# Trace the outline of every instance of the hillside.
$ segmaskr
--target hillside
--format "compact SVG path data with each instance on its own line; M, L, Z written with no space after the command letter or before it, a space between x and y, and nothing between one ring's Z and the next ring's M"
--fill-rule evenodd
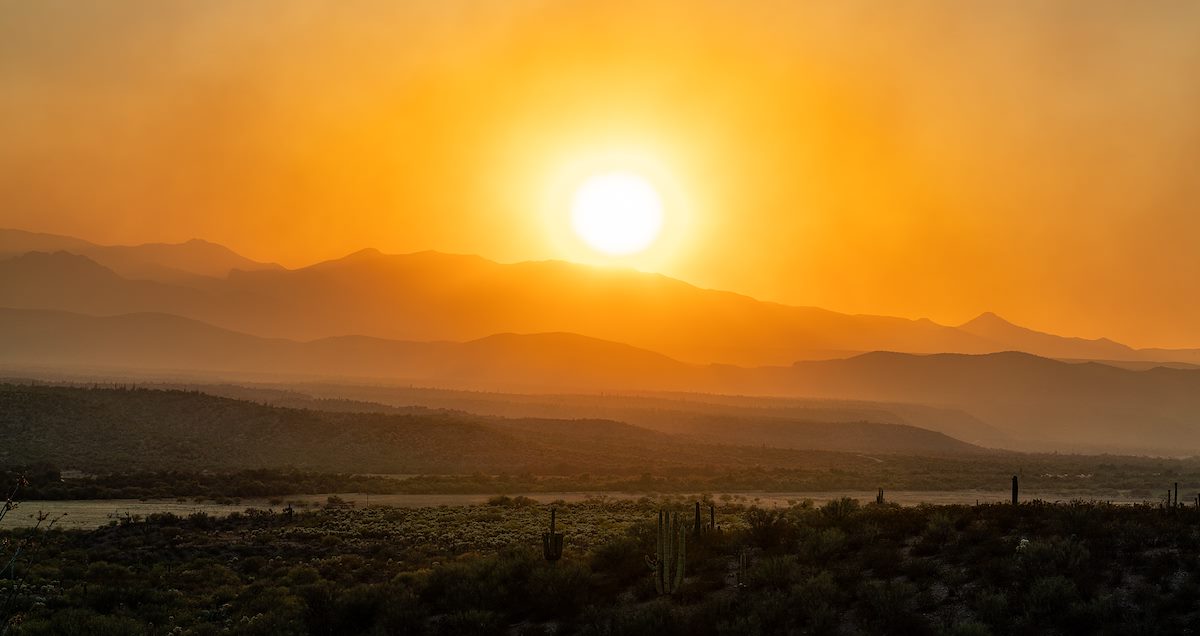
M1068 359L1122 360L1143 359L1142 355L1132 348L1108 339L1088 339L1058 336L1044 333L1018 326L989 311L968 322L958 326L959 330L972 334L996 343L1008 350L1032 353L1044 357Z
M211 277L224 278L233 270L281 269L279 265L254 261L238 254L224 246L198 239L175 244L155 243L127 246L100 245L72 237L0 228L0 259L15 257L30 252L44 252L51 253L63 251L87 257L126 278L154 280L160 282L176 282L193 280L197 277Z
M982 446L1003 447L1014 443L1007 435L963 411L914 404L686 393L636 394L522 394L392 386L306 383L274 385L282 388L194 385L202 391L287 406L325 410L405 412L415 408L447 409L510 418L591 418L617 420L646 428L718 443L757 444L783 448L868 451L873 452L924 452L939 449L946 437L930 436L930 432ZM907 429L905 436L892 436L895 432Z
M803 394L826 397L888 401L899 400L961 408L1027 442L1046 442L1058 449L1079 451L1118 450L1187 455L1200 453L1200 430L1194 425L1200 418L1200 370L1159 367L1139 371L1095 363L1067 363L1015 352L976 356L945 354L924 356L880 352L835 361L799 362L786 372L759 370L753 372L773 386L803 387Z
M277 407L186 391L32 386L0 384L0 434L8 441L0 450L0 465L20 465L43 461L64 467L96 471L152 469L227 470L288 467L313 470L365 473L533 473L552 474L589 472L634 474L677 467L706 468L773 468L854 465L871 460L851 455L699 443L613 421L597 420L504 419L443 412L426 412L399 414L322 411ZM931 434L939 440L937 451L959 453L975 450L964 443L921 431L926 440ZM907 428L893 433L902 437L914 433Z
M60 251L54 253L30 252L0 262L0 306L11 308L60 310L99 315L157 311L183 316L191 316L204 313L216 306L217 298L202 290L191 287L148 280L133 280L125 278L85 256Z
M645 350L570 334L499 335L468 342L400 342L358 337L332 338L309 342L254 337L171 316L147 314L101 318L56 312L0 310L0 364L12 372L40 370L149 373L151 377L236 378L293 383L306 380L337 384L413 385L520 393L640 393L662 391L714 394L694 401L731 404L729 394L763 398L807 398L807 402L747 412L739 408L699 409L699 413L744 421L766 419L756 435L767 435L772 445L793 446L772 420L911 424L989 446L1095 452L1143 452L1174 455L1200 453L1200 433L1193 425L1200 416L1200 370L1158 367L1136 370L1095 363L1068 363L1020 353L917 355L879 352L838 360L799 362L791 366L748 368L686 364ZM690 436L692 425L706 430L702 439L715 440L713 429L692 408L667 405L635 406L603 397L557 404L541 398L514 410L504 399L480 406L451 407L499 415L609 418ZM832 404L826 411L810 400L871 402L867 405ZM343 393L335 396L397 404L392 399ZM722 441L741 441L739 428L731 425ZM739 407L762 408L750 401Z
M55 311L0 309L0 363L9 367L179 371L297 377L374 379L395 382L409 380L451 386L521 389L572 388L583 390L654 389L682 389L703 381L701 368L633 347L570 334L499 334L469 342L404 342L354 336L328 338L306 342L250 336L171 315L146 313L99 317Z

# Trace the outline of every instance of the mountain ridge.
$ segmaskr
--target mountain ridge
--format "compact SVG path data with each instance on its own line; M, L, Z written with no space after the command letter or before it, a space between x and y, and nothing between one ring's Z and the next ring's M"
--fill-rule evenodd
M789 366L691 365L654 352L574 334L504 334L469 342L411 342L349 336L301 342L240 334L176 316L153 314L101 317L40 310L0 309L0 364L9 369L101 369L100 375L110 376L114 368L148 370L162 376L179 369L210 370L203 377L233 378L266 375L298 381L332 379L522 393L577 391L627 394L654 391L899 403L962 410L1016 441L1009 448L1051 447L1074 452L1136 449L1148 452L1200 452L1200 432L1193 423L1200 415L1200 370L1159 367L1137 371L1093 362L1070 363L1016 351L984 354L873 352L842 359L796 362Z
M844 314L825 309L761 301L735 292L707 289L660 274L624 269L607 269L554 260L503 264L478 256L426 251L394 256L370 248L294 270L275 267L230 270L225 278L201 277L170 280L131 280L92 258L95 267L108 270L102 289L83 284L59 262L72 252L60 251L37 260L23 254L0 262L0 293L4 306L95 314L158 312L184 316L243 333L303 341L348 334L409 341L469 341L500 333L574 333L658 352L680 361L757 366L842 357L864 351L891 350L918 353L983 353L1017 349L1052 358L1199 363L1200 350L1137 350L1110 340L1073 338L1043 333L1015 325L988 311L959 326L941 325L926 318L916 320L869 314Z
M30 252L52 252L65 251L87 257L127 278L154 280L161 282L185 281L197 277L224 277L234 270L283 269L279 264L254 261L239 254L224 245L195 237L179 243L156 242L133 245L102 245L74 237L21 230L0 228L0 259Z
M625 474L696 467L745 468L810 468L815 459L826 465L874 461L839 451L712 444L615 421L590 419L501 418L462 413L426 411L350 410L286 407L211 395L196 391L62 386L35 386L0 383L0 432L14 441L0 449L0 461L46 462L93 471L123 470L131 466L156 470L285 468L360 473L413 473L530 472L565 475L567 470ZM944 435L913 427L881 424L867 427L846 427L853 436L840 443L869 444L861 450L879 452L869 437L909 439L930 454L945 455L982 450Z

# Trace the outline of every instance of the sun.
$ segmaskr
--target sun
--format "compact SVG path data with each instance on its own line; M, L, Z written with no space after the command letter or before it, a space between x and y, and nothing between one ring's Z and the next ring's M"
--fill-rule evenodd
M647 179L635 173L621 171L593 175L584 180L575 191L571 201L571 215L572 227L577 236L594 249L605 254L615 256L629 255L643 251L653 244L659 235L663 224L663 204L659 193Z

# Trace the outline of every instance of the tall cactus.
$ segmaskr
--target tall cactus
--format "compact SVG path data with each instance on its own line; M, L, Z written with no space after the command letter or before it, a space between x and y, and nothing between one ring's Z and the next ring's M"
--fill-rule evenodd
M552 507L549 532L543 533L543 552L545 560L550 562L554 562L560 559L562 555L564 534L555 532L556 510Z
M708 523L703 520L701 505L698 500L694 505L694 519L692 527L692 533L698 541L705 534L718 532L715 516L715 505L708 503Z
M749 568L749 550L745 547L741 547L738 553L738 561L735 570L735 575L736 587L740 590L746 588L746 581Z
M1018 502L1018 476L1014 475L1012 478L1011 494L1012 504L1017 506Z
M685 570L687 529L685 524L680 522L678 514L659 510L656 553L654 557L646 557L646 561L652 572L655 582L656 591L661 595L673 594L683 583Z

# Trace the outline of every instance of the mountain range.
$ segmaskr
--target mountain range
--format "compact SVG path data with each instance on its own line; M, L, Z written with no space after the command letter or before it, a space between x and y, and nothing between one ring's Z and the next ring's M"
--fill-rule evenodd
M282 269L278 264L257 262L242 256L224 246L198 239L176 244L156 243L128 246L112 246L100 245L81 239L58 235L0 228L0 259L10 258L33 251L50 252L64 251L87 257L125 277L173 282L193 280L197 277L224 277L234 270Z
M844 359L798 362L790 366L745 367L689 364L631 346L570 334L496 335L470 342L408 342L343 336L304 342L240 334L176 316L147 314L99 317L53 311L0 309L0 365L9 369L55 369L94 370L99 378L119 369L194 373L206 378L278 379L405 384L523 392L578 391L623 393L657 391L911 403L964 411L1001 434L955 431L968 442L1019 449L1185 453L1200 449L1200 370L1159 367L1138 371L1093 362L1071 363L1014 352L990 354L945 354L867 353ZM943 432L934 419L910 423ZM721 419L728 425L739 418L726 413Z
M388 255L372 250L294 270L252 261L208 242L110 248L68 238L8 231L0 234L0 304L0 366L8 370L136 371L190 377L412 385L519 393L678 393L899 404L928 409L914 419L865 418L874 422L920 426L976 444L1017 449L1187 454L1200 452L1200 350L1137 350L1112 341L1061 337L1022 328L989 313L954 328L923 320L841 314L821 309L780 305L697 287L659 275L554 262L500 264L478 257L434 253ZM661 430L729 444L731 426L789 446L797 443L797 432L769 412L703 414L641 421ZM581 409L572 416L640 418Z
M753 366L790 364L798 360L827 359L874 351L981 354L1015 350L1050 358L1142 362L1200 363L1200 349L1139 350L1105 339L1091 340L1050 335L1016 326L989 312L958 327L893 317L843 314L818 308L779 305L728 292L702 289L668 277L629 270L604 269L554 261L501 264L478 257L425 252L390 256L371 249L294 270L244 259L226 248L202 242L121 247L98 246L75 239L7 230L0 233L0 280L0 306L21 309L52 309L100 316L144 312L172 314L251 335L309 341L338 336L360 336L407 341L471 341L502 333L570 333L634 346L687 362Z

